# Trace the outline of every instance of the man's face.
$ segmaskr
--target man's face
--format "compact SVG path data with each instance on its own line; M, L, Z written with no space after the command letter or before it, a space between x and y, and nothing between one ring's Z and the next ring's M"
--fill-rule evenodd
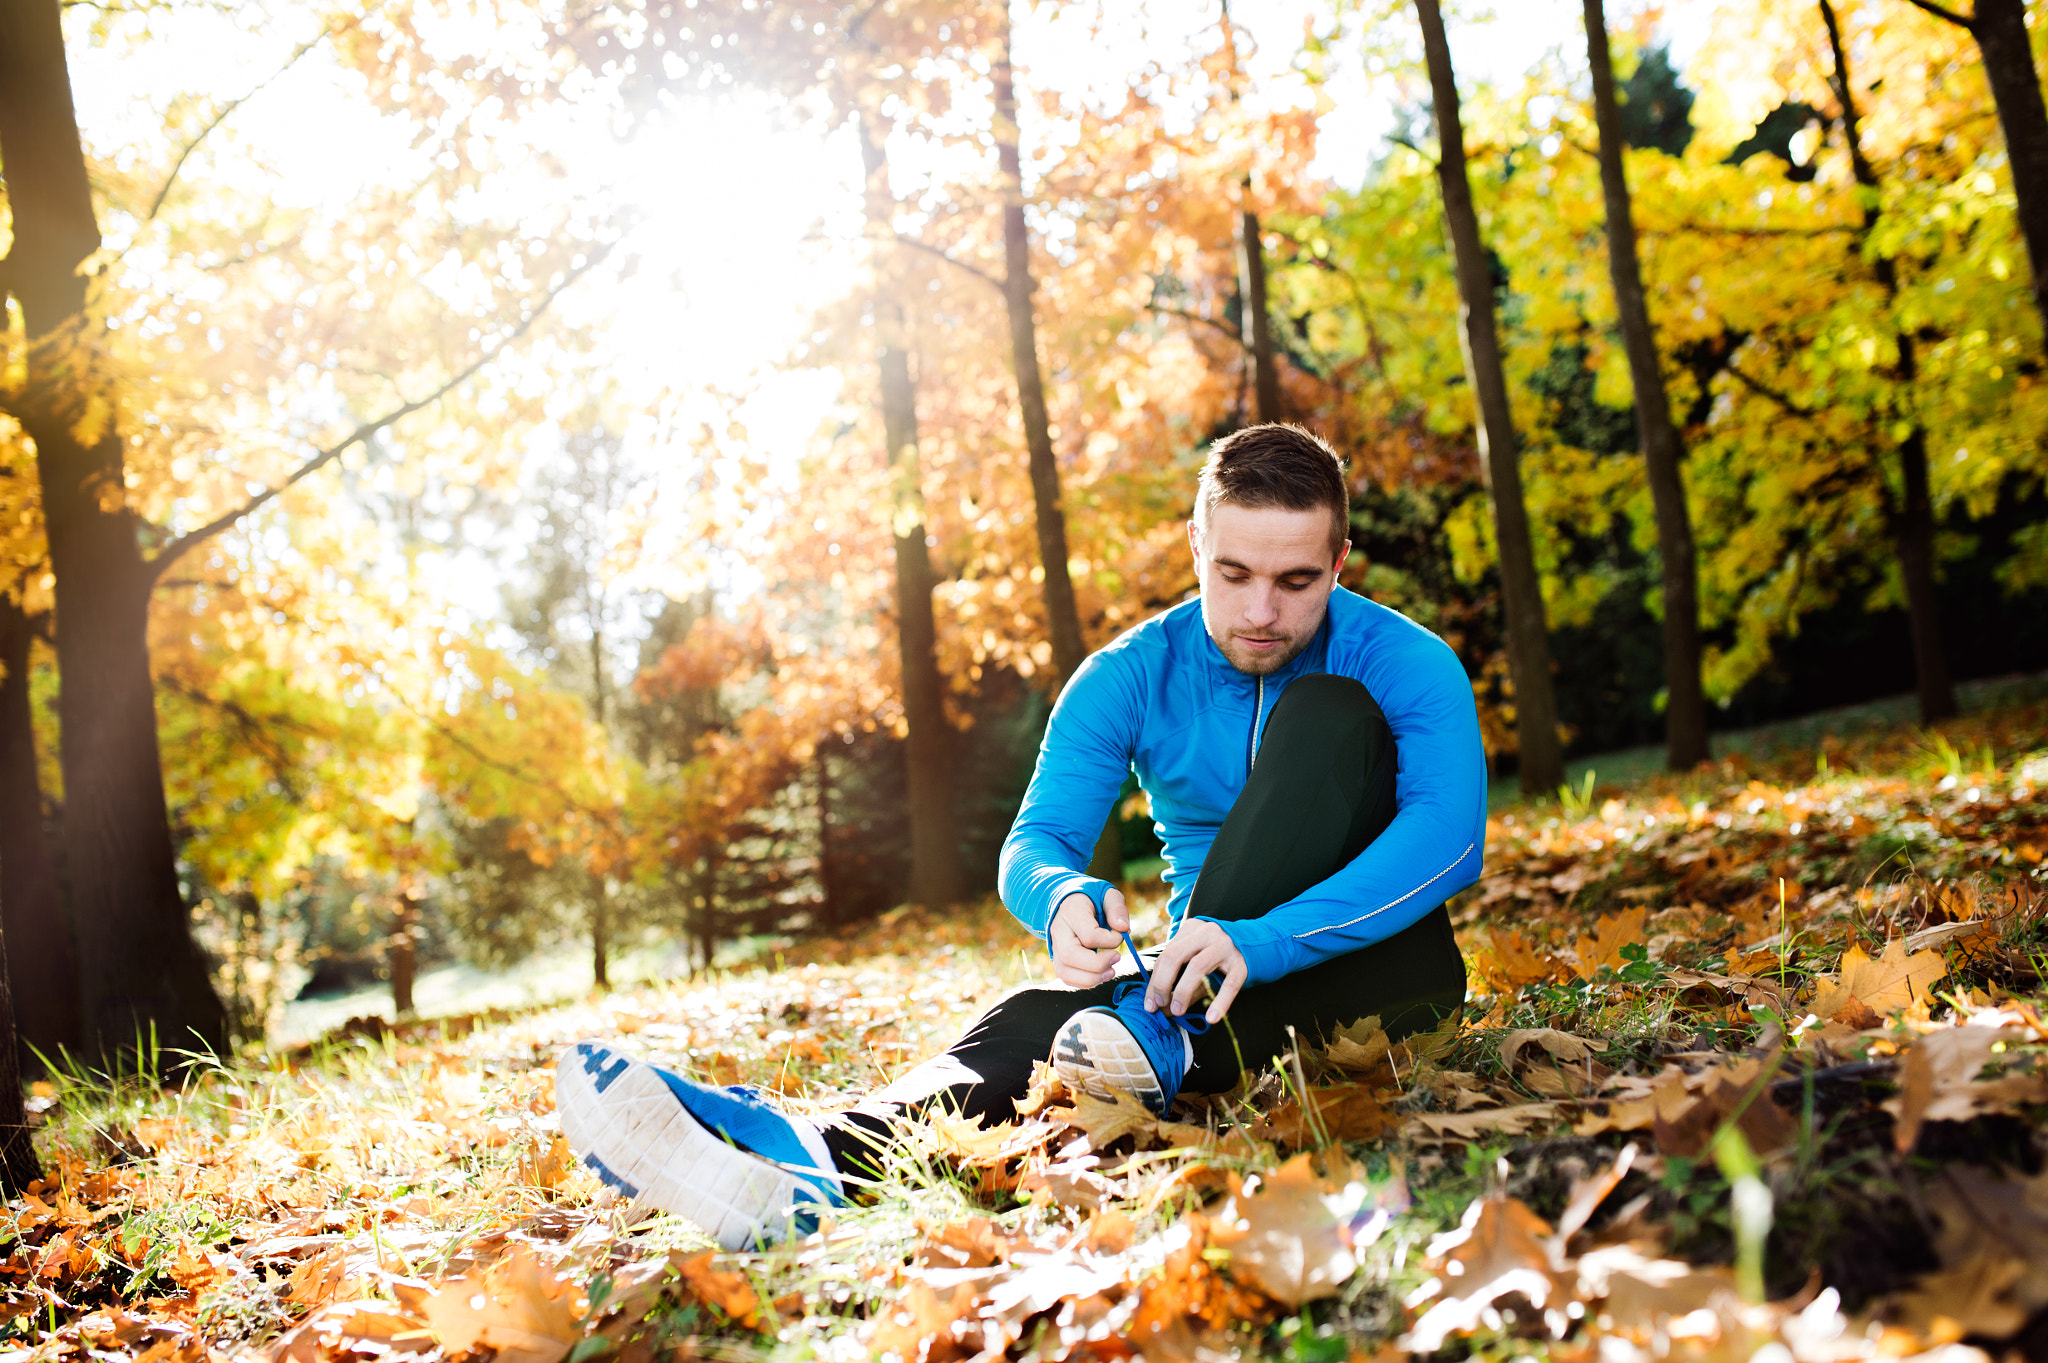
M1337 572L1350 548L1347 541L1332 558L1329 543L1331 514L1327 509L1293 510L1275 507L1251 508L1227 503L1214 508L1206 537L1195 520L1188 527L1196 564L1205 626L1226 659L1239 671L1256 676L1268 675L1285 666L1307 646L1322 623Z

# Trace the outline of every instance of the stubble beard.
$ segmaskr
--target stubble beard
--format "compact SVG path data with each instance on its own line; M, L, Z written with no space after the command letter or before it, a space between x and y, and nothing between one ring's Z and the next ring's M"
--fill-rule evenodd
M1253 651L1240 642L1234 634L1225 639L1218 639L1211 629L1211 637L1232 667L1244 674L1255 677L1271 675L1284 668L1303 652L1314 635L1314 629L1287 640L1280 648L1262 652Z

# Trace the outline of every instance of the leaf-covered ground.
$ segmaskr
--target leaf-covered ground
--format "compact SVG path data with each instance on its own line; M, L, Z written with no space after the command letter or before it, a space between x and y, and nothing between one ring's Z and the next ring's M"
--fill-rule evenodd
M1456 906L1474 993L1462 1022L1391 1047L1371 1019L1221 1099L1181 1103L1168 1119L1039 1087L1013 1124L988 1132L941 1120L914 1133L870 1204L843 1212L817 1236L754 1255L717 1254L688 1224L622 1207L567 1155L552 1115L549 1066L562 1043L603 1034L706 1079L762 1083L802 1110L825 1111L938 1048L1040 960L993 904L945 918L901 911L850 940L819 942L753 968L519 1016L467 1019L335 1039L308 1055L205 1070L174 1091L65 1082L37 1087L47 1184L9 1206L15 1239L0 1270L12 1357L360 1359L496 1357L509 1363L684 1357L1338 1359L1404 1352L1559 1359L1965 1357L2048 1353L2048 1021L2048 705L1960 721L1934 736L1903 732L1502 812L1491 828L1487 877Z

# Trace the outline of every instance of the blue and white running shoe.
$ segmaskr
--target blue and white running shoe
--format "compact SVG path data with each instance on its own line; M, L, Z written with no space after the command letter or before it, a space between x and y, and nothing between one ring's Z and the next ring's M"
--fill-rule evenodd
M562 1132L574 1152L606 1183L631 1200L690 1219L728 1251L816 1230L818 1209L845 1205L844 1189L817 1125L779 1112L749 1088L699 1085L592 1040L565 1049L555 1069L555 1096Z
M1190 1030L1166 1011L1148 1012L1143 1007L1146 983L1141 978L1117 985L1110 1006L1098 1006L1079 1011L1061 1028L1053 1046L1050 1063L1070 1091L1083 1091L1107 1100L1111 1089L1121 1089L1140 1099L1153 1112L1162 1115L1177 1095L1194 1058Z

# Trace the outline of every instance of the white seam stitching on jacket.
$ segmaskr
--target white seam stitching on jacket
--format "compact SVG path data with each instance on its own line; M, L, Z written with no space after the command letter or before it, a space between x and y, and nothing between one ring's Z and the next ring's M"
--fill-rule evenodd
M1470 855L1476 844L1469 844L1456 859L1442 871L1406 894L1375 910L1343 923L1328 925L1295 935L1294 940L1300 940L1324 931L1340 930L1395 907L1418 894L1452 871Z

